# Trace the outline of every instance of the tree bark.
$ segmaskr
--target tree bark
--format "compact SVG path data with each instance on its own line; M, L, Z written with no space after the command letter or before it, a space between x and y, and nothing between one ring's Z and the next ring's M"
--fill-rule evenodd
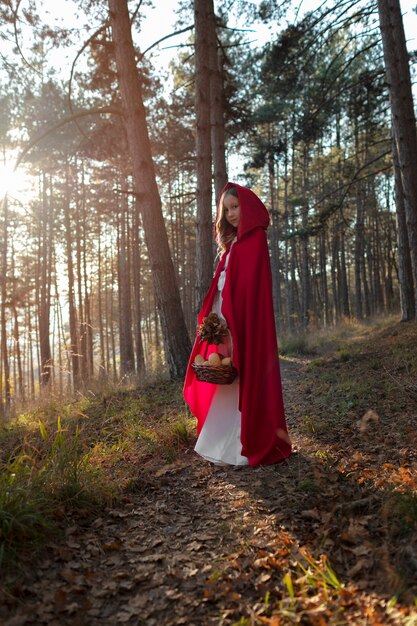
M338 223L334 224L333 232L329 238L329 246L331 250L331 282L333 299L334 317L336 323L340 318L341 313L340 308L340 302L339 283L337 273L339 253L339 234Z
M76 194L75 199L76 208L75 213L75 245L76 251L75 255L76 263L76 279L78 303L77 311L78 315L78 322L79 326L78 333L80 376L80 380L84 386L88 380L87 355L87 340L82 285L82 252L81 248L83 241L83 235L81 229L80 204L80 199L78 191L77 174L74 176L76 184L75 189Z
M303 205L301 209L301 225L304 232L300 239L301 247L301 289L302 299L301 320L303 331L307 329L309 321L310 295L310 282L309 259L308 251L309 243L309 237L307 233L308 221L308 214L309 210L307 197L308 185L308 151L307 146L304 146L303 155L303 190L304 194L303 201Z
M269 238L272 276L273 298L276 328L277 333L280 334L282 330L281 292L279 242L279 206L278 208L279 197L278 193L275 193L275 186L276 182L275 175L275 163L271 154L268 165L268 178L269 186L270 208L271 227L269 231Z
M70 338L70 350L72 370L73 384L75 390L79 389L81 385L80 367L79 358L79 346L78 329L77 314L75 302L74 271L72 252L73 248L72 229L70 215L70 206L69 187L68 174L67 172L66 189L66 196L64 208L64 217L66 245L67 263L68 287L69 320Z
M224 90L221 51L217 44L216 19L213 7L213 1L209 0L207 3L208 18L207 23L209 42L210 84L211 139L212 154L213 162L214 184L216 205L220 198L220 192L227 182L227 170L225 154L225 135L224 112Z
M393 140L393 157L395 188L395 196L397 223L398 263L398 274L400 290L401 316L401 321L410 321L414 319L415 315L415 306L411 258L407 230L404 194L402 183L402 178L398 158L396 144Z
M210 47L209 22L209 13L214 13L212 0L194 0L195 28L195 95L196 129L197 217L196 250L197 278L197 307L200 308L204 297L209 288L213 273L213 241L211 180L212 172L211 149L210 79L209 51Z
M16 358L18 374L18 380L17 378L19 393L19 400L24 403L25 401L25 387L23 370L22 361L22 357L20 343L20 332L19 325L18 314L16 306L12 306L14 321L13 335L14 339L14 343L16 354Z
M52 238L52 220L51 213L52 207L48 207L48 203L46 189L46 176L43 172L42 181L42 205L41 230L40 234L41 240L40 260L41 264L40 271L40 285L38 307L39 338L40 342L41 364L40 380L42 388L48 387L51 376L52 360L50 340L50 313L51 295L50 272L50 265Z
M30 397L33 401L35 398L35 385L34 362L33 348L32 333L32 315L30 303L28 304L26 320L28 339L28 361L29 379Z
M118 283L119 305L119 331L120 353L120 377L123 378L134 372L135 368L132 328L132 311L130 281L130 270L128 260L126 234L127 203L124 197L121 200L121 214L118 226L119 237L118 238Z
M88 378L93 378L94 374L94 357L93 334L93 329L91 315L91 302L89 288L89 273L87 267L87 261L88 239L89 230L87 222L87 210L85 194L86 187L85 187L84 164L82 161L82 221L83 239L84 243L83 248L83 273L84 295L84 316L86 340L86 360L87 364Z
M383 45L384 58L390 97L394 138L396 146L401 176L410 255L413 277L415 317L417 314L417 178L416 174L417 154L417 144L416 121L414 111L409 63L401 11L399 0L378 0L379 19Z
M346 255L345 240L345 234L343 230L343 225L340 228L340 270L341 274L340 278L341 304L341 309L345 317L350 318L349 292L348 288L347 271Z
M142 213L145 238L149 256L156 300L161 320L165 351L170 374L174 378L184 375L188 361L191 348L190 340L185 324L178 287L171 256L162 212L161 201L156 181L149 138L140 77L136 67L127 0L109 0L109 9L120 91L123 105L123 114L132 164L136 192L138 196Z
M141 246L139 230L140 226L139 211L136 198L134 204L132 247L133 274L134 288L134 311L135 315L134 324L135 343L136 365L136 373L140 379L145 373L145 366L144 351L142 337L142 322L141 277L141 253L140 246Z
M8 231L8 221L9 217L8 210L8 199L6 194L4 201L3 237L1 254L2 260L1 295L1 349L3 372L3 380L0 379L2 390L4 384L4 395L5 405L2 401L2 414L7 417L9 413L11 398L10 369L7 340L7 314L6 310L7 304L7 271Z
M362 320L363 318L363 305L361 281L361 270L364 252L364 220L363 191L361 183L358 183L356 187L357 189L356 204L357 211L356 212L355 237L355 256L354 260L355 286L355 310L357 319Z
M100 215L97 213L97 260L98 264L97 273L97 302L98 322L100 349L100 359L98 371L98 375L100 380L107 378L106 359L106 346L104 332L103 314L102 293L103 289L102 270L101 230ZM104 297L107 298L107 293Z
M327 275L326 234L325 230L319 234L319 250L320 272L322 294L323 308L323 322L325 327L329 327L330 323L329 296L328 292Z

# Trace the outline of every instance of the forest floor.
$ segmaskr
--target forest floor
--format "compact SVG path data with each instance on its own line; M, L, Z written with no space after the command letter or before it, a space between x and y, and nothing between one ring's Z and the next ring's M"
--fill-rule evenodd
M374 328L361 327L310 355L282 358L282 372L288 423L296 451L287 462L256 469L212 466L194 454L195 433L189 422L177 422L168 441L152 437L152 429L175 422L176 416L185 414L180 385L167 383L97 399L77 413L82 425L83 441L95 451L91 458L123 488L113 502L94 509L80 505L71 509L56 507L63 533L53 535L35 554L21 554L18 567L9 571L0 594L0 623L10 626L39 624L58 625L99 625L130 624L147 626L194 625L262 625L417 625L417 324L390 323ZM107 443L106 454L91 445L99 438ZM132 412L136 418L135 446L131 434Z

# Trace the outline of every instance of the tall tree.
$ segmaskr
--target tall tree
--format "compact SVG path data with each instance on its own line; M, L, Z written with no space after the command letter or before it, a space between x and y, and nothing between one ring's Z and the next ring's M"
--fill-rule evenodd
M402 321L409 321L415 318L415 308L411 259L407 229L404 195L402 184L401 170L399 165L396 144L393 137L393 157L395 188L395 198L397 222L398 263L398 271L400 287L400 297Z
M136 65L127 0L109 0L109 13L116 59L119 85L123 106L123 115L132 163L135 190L140 200L146 244L148 250L157 304L160 317L167 361L171 377L182 376L185 372L189 357L191 346L183 315L179 292L169 246L162 210L161 201L156 181L148 132L145 108L143 102L141 79Z
M0 376L1 392L1 397L3 397L3 383L5 400L1 407L2 413L7 416L10 406L11 395L10 372L10 367L8 351L7 336L7 277L8 259L7 255L8 251L8 219L9 215L8 204L8 195L6 194L2 202L3 216L3 235L1 253L1 268L2 272L1 279L1 370L3 375Z
M401 10L399 0L378 0L378 8L388 86L390 94L394 140L400 168L410 253L413 276L415 315L417 315L417 178L416 174L417 154L417 143L416 120L414 111L409 62Z
M39 332L41 363L40 382L43 387L47 386L51 378L52 360L50 340L51 286L51 257L53 222L52 207L48 205L45 173L43 173L42 182L42 202L40 225L40 264L39 273L40 277L38 311L39 319Z
M195 109L196 117L197 201L197 226L196 249L197 275L197 304L199 308L211 282L213 266L212 201L211 185L212 169L211 146L210 80L210 59L214 53L212 49L216 41L213 0L194 0L195 28Z
M211 140L213 167L215 198L217 203L219 199L221 191L227 181L227 171L225 153L225 102L223 71L223 59L222 50L218 44L217 30L216 25L216 17L213 7L213 3L209 1L208 6L207 24L209 43L210 85L210 104L211 126Z
M120 217L118 225L118 243L117 247L118 251L119 319L120 355L120 374L122 378L134 372L135 367L132 328L131 286L129 261L128 263L127 240L126 234L127 226L127 203L126 198L122 196Z

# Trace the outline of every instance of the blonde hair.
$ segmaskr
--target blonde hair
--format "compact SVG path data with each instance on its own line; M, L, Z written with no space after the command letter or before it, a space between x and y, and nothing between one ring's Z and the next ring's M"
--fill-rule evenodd
M237 228L233 227L225 218L225 213L224 200L226 196L231 195L238 199L238 195L236 187L230 187L224 191L220 199L218 217L215 226L215 237L218 247L218 251L219 255L223 253L236 236L237 232Z

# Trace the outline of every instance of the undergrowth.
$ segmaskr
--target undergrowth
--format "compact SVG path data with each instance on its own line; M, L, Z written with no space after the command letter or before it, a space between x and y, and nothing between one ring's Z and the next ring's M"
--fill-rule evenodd
M304 331L293 331L279 337L279 351L282 356L304 356L319 355L333 351L339 351L338 358L341 362L347 361L352 357L345 343L351 340L364 337L376 329L382 329L394 323L396 319L394 316L377 316L369 320L361 321L351 318L343 318L334 326L329 326L326 328L316 328L312 324Z
M0 569L5 572L12 571L19 559L31 554L48 539L59 534L66 520L74 516L89 516L118 499L132 479L140 479L140 474L153 459L160 464L173 462L184 447L189 444L193 422L185 413L178 383L163 383L150 386L143 390L128 389L83 397L76 401L59 404L55 401L22 414L0 429L0 441L2 451L0 459Z

